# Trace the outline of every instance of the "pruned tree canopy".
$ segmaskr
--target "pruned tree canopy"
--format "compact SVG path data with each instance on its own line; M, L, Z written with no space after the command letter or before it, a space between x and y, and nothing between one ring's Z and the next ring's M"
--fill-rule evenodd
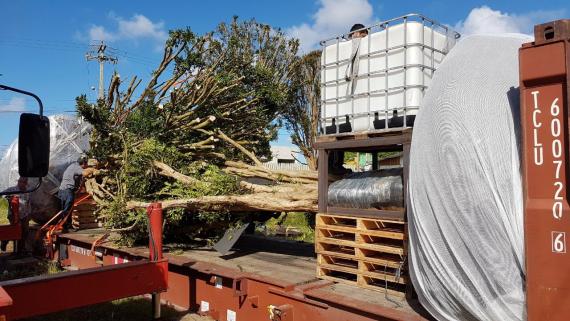
M211 233L210 227L223 232L219 227L241 219L230 212L245 212L316 211L316 173L303 174L271 171L261 165L260 159L270 159L270 141L276 138L280 117L289 112L294 91L298 90L299 80L292 80L299 67L298 42L286 37L284 33L254 20L242 21L235 18L229 23L222 23L212 32L199 36L188 29L171 31L166 43L162 60L145 87L141 89L141 80L135 77L126 84L118 75L113 75L106 97L95 104L88 103L85 96L77 97L77 108L80 115L93 125L90 156L97 158L105 169L100 176L89 181L87 187L98 203L109 227L123 229L129 242L145 236L143 215L127 209L140 207L149 202L160 200L176 209L167 211L166 237L179 238L180 234L188 237ZM247 181L247 177L263 181L264 186ZM189 233L188 227L195 227Z
M317 155L313 145L315 141L318 131L319 106L320 102L320 60L321 56L320 51L313 51L296 60L293 66L294 71L291 75L291 97L289 107L282 113L282 118L286 127L291 133L292 143L298 146L308 165L312 170L316 170L317 166Z

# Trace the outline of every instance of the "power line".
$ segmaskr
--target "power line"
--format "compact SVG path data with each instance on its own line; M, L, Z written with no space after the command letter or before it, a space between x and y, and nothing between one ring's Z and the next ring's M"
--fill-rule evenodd
M50 50L63 51L72 51L83 50L87 45L85 44L69 43L53 41L29 40L19 39L2 39L0 42L0 46L25 47L29 48Z
M0 46L32 48L34 49L60 51L82 51L90 45L83 43L69 42L48 40L28 39L4 38L6 39L0 39ZM108 46L107 49L111 55L117 56L121 56L135 63L150 67L154 67L156 64L156 60L148 57L136 54L133 54L124 50L116 49Z
M144 56L136 54L133 54L124 50L108 47L108 50L113 54L136 60L141 62L144 63L152 64L156 63L156 59L154 59Z
M30 43L34 43L54 45L64 46L71 47L83 48L88 45L88 43L82 42L76 42L57 40L36 39L30 38L16 38L8 36L9 37L4 37L1 41L25 42Z

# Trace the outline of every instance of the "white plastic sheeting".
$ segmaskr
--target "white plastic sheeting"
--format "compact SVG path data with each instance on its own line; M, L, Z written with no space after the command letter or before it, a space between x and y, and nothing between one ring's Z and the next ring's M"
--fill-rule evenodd
M56 115L48 117L50 122L50 150L49 171L47 176L43 180L41 187L31 195L30 200L32 208L32 216L34 220L41 222L46 221L59 211L59 200L55 197L64 171L68 165L77 160L81 153L85 153L89 147L90 125L74 116L68 115ZM18 171L18 142L17 138L10 146L0 162L0 191L15 185L19 176ZM30 188L36 185L37 181L34 179L30 179L28 184Z
M493 321L525 320L523 209L519 146L519 85L518 50L523 42L529 42L528 38L517 35L499 36L471 36L459 42L436 72L415 123L411 149L409 189L410 274L422 305L438 320Z

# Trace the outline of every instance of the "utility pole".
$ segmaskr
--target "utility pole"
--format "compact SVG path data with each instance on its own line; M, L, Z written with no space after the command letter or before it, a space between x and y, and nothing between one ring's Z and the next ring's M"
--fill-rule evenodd
M103 41L98 45L91 45L92 49L85 54L87 61L96 60L99 62L99 84L98 99L104 99L104 62L110 62L114 64L118 62L117 58L106 54L105 51L107 49L107 45Z

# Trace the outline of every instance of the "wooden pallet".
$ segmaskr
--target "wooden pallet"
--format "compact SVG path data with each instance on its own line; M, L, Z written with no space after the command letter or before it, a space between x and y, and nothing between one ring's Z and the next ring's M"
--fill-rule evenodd
M324 214L318 214L316 220L316 239L315 244L317 256L317 276L321 278L339 282L353 284L359 287L385 292L401 297L405 296L408 281L405 264L406 260L406 252L407 230L405 222L395 221L365 217L359 217Z
M335 134L321 135L316 138L317 143L343 140L362 139L366 139L380 137L385 137L399 135L413 132L413 127L398 127L396 128L390 128L374 130L359 132L351 132Z
M317 137L314 147L317 149L334 150L339 150L371 148L376 149L383 148L385 149L389 147L393 150L401 150L403 144L411 144L412 128L395 128L386 130L368 132L350 133L346 133L335 135L326 135Z
M74 206L71 216L72 222L73 227L79 229L84 229L97 228L102 227L102 224L95 214L96 207L96 203L92 200L88 200Z

